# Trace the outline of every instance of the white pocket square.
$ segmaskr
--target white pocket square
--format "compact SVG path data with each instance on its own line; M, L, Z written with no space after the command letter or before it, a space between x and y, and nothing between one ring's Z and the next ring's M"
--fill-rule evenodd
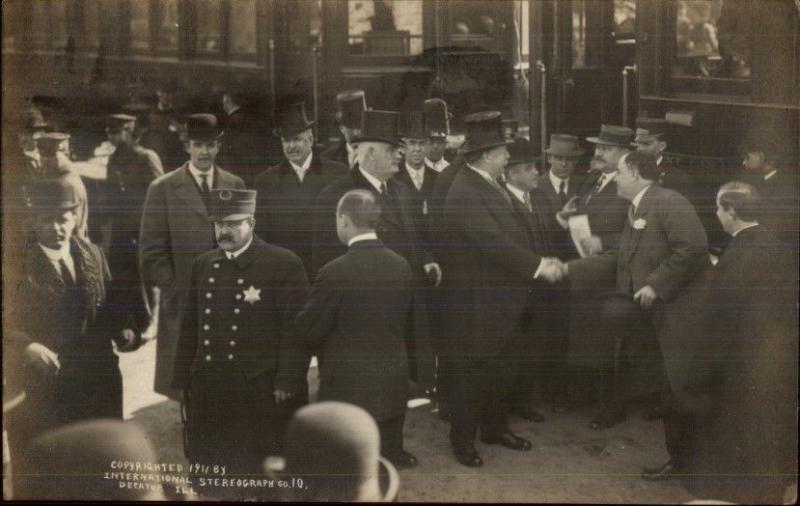
M647 224L646 220L645 220L641 218L640 219L636 219L633 223L633 228L637 230L642 230L646 228L646 224Z

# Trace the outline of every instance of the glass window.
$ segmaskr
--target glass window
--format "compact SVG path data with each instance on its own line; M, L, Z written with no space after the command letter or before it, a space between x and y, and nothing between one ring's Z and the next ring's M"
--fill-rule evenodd
M47 42L47 36L49 28L47 25L47 2L42 1L31 2L31 14L32 18L31 37L34 42L37 46L45 45Z
M320 40L321 30L322 0L296 0L286 4L286 25L288 41L288 50L291 52L305 52Z
M197 24L197 48L200 53L221 53L221 35L220 31L221 7L219 0L196 0Z
M234 55L255 55L257 46L256 27L257 16L256 15L256 4L255 0L238 0L230 3L230 52Z
M586 54L587 22L586 3L583 1L572 1L572 64L573 68L582 68L586 66Z
M699 77L744 80L750 78L750 37L749 0L679 0L677 4L676 27L676 45L673 75L677 77Z
M367 55L416 55L421 53L423 48L422 32L423 16L422 0L348 0L348 38L350 54Z
M454 43L472 43L480 44L488 39L494 39L504 27L498 26L499 22L496 18L495 5L491 2L468 0L452 0L448 5L450 12L450 28L451 38Z
M130 2L130 14L131 18L130 22L131 48L134 51L141 52L148 51L150 47L149 16L149 1L134 0Z
M635 33L636 3L631 0L614 0L614 27L613 31L615 37L622 37L620 36L632 37Z
M24 0L7 0L2 3L3 35L3 48L10 48L19 45L26 32L25 19L27 5Z
M175 52L178 48L179 29L178 14L178 0L159 0L150 7L157 9L157 14L151 18L158 21L159 25L156 31L156 49L170 52Z
M83 0L84 31L84 43L85 47L93 49L99 47L100 35L100 27L101 19L105 16L109 16L110 12L103 12L101 8L99 0Z

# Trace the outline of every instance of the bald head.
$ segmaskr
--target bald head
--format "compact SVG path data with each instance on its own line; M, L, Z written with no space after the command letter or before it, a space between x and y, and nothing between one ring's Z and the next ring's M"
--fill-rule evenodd
M344 194L337 205L337 230L340 240L346 244L355 236L375 231L381 216L381 209L374 194L368 190L359 189L350 191Z
M737 181L733 181L722 186L717 195L717 216L724 230L732 235L737 231L748 226L758 223L758 218L761 211L761 196L755 187L747 183Z

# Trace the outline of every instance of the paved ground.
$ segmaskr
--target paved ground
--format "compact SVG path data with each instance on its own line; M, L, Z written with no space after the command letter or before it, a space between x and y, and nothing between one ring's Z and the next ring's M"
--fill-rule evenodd
M485 462L484 468L476 469L465 468L455 461L447 441L447 425L432 414L430 404L410 410L405 427L406 448L420 459L419 468L401 472L401 490L399 499L403 501L511 502L642 503L681 503L692 499L677 483L646 483L638 475L643 466L661 464L667 457L663 443L663 425L659 422L645 422L636 413L626 422L610 430L598 433L586 427L591 413L587 410L559 415L548 415L545 423L533 424L512 418L512 429L535 443L532 452L522 453L478 443L477 447ZM125 417L142 427L152 439L162 462L187 464L182 454L178 404L152 392L154 368L155 342L149 342L139 351L121 356L121 366L125 383Z

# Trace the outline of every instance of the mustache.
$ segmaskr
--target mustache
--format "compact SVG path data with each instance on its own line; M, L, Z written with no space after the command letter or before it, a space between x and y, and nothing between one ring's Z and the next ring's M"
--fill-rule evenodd
M230 235L228 234L224 234L220 236L218 240L221 242L222 241L233 241L234 238Z

